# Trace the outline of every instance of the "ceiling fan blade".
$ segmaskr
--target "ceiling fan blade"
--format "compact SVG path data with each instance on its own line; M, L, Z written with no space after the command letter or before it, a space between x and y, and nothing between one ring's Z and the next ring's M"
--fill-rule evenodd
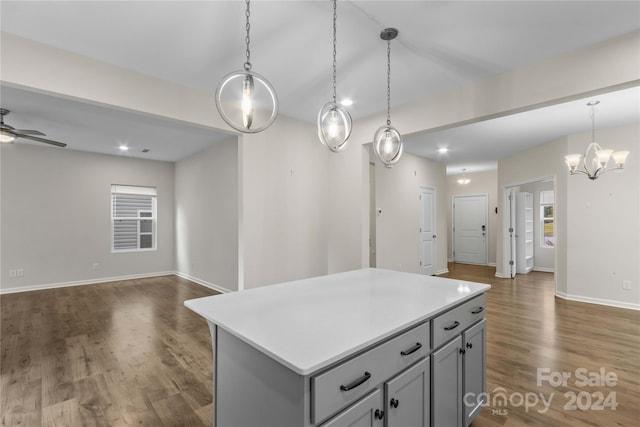
M47 135L37 130L31 130L17 129L14 131L21 134L30 135L44 136Z
M47 139L37 137L32 135L28 135L16 132L16 134L15 132L16 137L28 139L48 144L60 147L65 147L68 145L65 143L63 143Z

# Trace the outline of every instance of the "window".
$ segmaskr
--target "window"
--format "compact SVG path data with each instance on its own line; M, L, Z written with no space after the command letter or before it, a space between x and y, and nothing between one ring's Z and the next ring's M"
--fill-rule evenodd
M119 185L111 185L112 248L112 252L139 251L156 250L156 201L157 195L156 188Z
M554 191L540 191L540 209L541 235L540 244L542 248L553 248L555 244L554 209Z

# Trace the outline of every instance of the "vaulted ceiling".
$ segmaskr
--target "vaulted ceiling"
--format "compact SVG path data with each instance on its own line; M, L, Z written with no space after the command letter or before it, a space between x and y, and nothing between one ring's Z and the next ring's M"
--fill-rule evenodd
M386 43L378 37L384 27L397 27L400 34L392 43L392 107L419 99L640 29L640 1L342 1L338 1L338 98L351 98L354 103L350 110L355 120L386 110ZM244 61L245 18L243 1L208 1L172 2L146 1L28 2L3 0L0 4L0 24L3 31L191 87L213 92L224 74L241 68ZM313 123L320 107L331 98L331 33L332 5L327 1L254 1L251 5L251 58L253 69L269 79L278 92L282 114ZM524 113L465 130L452 130L408 137L407 151L447 163L452 168L493 163L513 149L518 150L563 134L590 129L587 110L579 102L567 109L557 108L544 114ZM135 120L120 112L86 111L82 123L78 123L80 112L66 101L24 99L26 94L3 88L2 104L31 105L28 118L17 113L8 119L13 126L43 129L52 138L73 140L73 132L99 132L104 142L94 141L95 147L75 147L99 152L98 146L112 140L109 129L118 129ZM620 123L621 110L626 120L637 120L638 91L626 94L626 101L610 101L610 113L602 117L599 124ZM218 140L227 136L210 130L181 128L179 124L169 122L165 125L192 136L193 147L182 153L169 150L158 159L174 160L198 150L200 138ZM529 131L506 149L495 141L521 127L524 122ZM153 144L143 140L146 134L158 141L157 135L142 129L130 133L137 147ZM481 154L462 142L471 132L485 146ZM433 144L449 146L452 150L445 157L432 152ZM58 109L54 118L45 114L44 109ZM158 127L155 121L141 126ZM571 115L565 121L561 112ZM536 131L543 128L547 131L540 135Z

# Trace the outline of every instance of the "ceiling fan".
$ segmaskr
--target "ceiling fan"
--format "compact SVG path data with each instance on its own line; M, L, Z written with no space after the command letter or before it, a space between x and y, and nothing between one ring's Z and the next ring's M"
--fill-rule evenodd
M45 136L45 134L36 130L26 130L16 129L13 127L4 123L4 116L10 113L9 109L0 108L0 143L12 143L17 138L28 139L52 145L60 147L66 147L67 144L43 138L39 136Z

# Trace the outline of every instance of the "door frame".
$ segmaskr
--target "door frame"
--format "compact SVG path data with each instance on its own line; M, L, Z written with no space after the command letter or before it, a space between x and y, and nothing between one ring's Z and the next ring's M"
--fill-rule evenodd
M508 201L508 191L515 187L519 187L523 185L547 181L552 181L554 192L557 198L558 190L558 179L556 175L548 175L529 179L512 183L508 183L501 186L502 194L502 238L503 244L502 251L503 255L502 260L503 275L498 277L508 278L510 251L508 250L510 242L508 227L509 223L509 210L507 209ZM556 271L554 274L554 284L555 292L557 295L557 280L558 276L557 271L559 263L559 254L558 239L556 239L555 256L555 261ZM555 220L554 225L556 236L558 233L558 222ZM554 217L557 217L557 202L554 207Z
M434 237L433 240L433 275L439 274L437 262L438 260L437 247L438 243L437 238L437 188L425 185L419 185L419 217L420 215L421 203L420 197L423 190L429 190L433 193L432 204L432 229ZM418 236L419 261L418 270L421 274L426 274L421 271L422 269L420 264L421 260L421 231L419 231ZM420 230L421 217L420 217L418 226Z
M489 202L489 197L488 193L477 193L479 194L459 195L452 195L451 206L452 217L451 220L452 251L453 257L453 261L455 264L455 234L454 230L455 226L455 198L476 197L485 197L485 226L486 230L485 243L485 253L484 266L488 265L488 250L489 230L489 226L488 222L489 218L488 210Z

